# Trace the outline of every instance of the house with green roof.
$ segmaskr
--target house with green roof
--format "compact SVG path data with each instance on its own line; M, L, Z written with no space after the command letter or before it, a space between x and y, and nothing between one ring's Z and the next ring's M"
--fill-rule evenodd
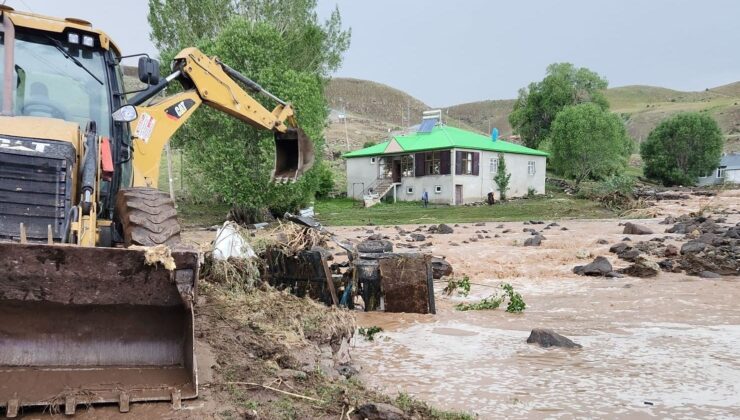
M395 200L410 201L420 201L423 192L427 192L431 203L457 205L484 201L491 190L498 200L499 194L493 181L498 167L499 153L503 154L508 172L512 175L507 196L512 197L525 196L531 188L538 194L544 194L547 153L440 123L441 113L437 112L437 118L430 118L426 113L418 130L409 134L393 136L387 141L373 146L346 153L347 197L373 202L391 193Z

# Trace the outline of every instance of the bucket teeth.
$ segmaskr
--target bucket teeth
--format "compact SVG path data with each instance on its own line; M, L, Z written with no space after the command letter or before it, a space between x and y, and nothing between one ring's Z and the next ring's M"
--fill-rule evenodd
M173 409L178 410L182 408L181 397L181 392L178 388L178 390L173 390L171 394L172 406Z
M76 406L76 401L74 396L66 396L65 401L65 415L73 415L75 414Z
M10 401L9 399L6 409L6 417L9 418L13 418L17 417L18 413L19 405L19 400L17 399L11 399Z
M129 395L125 392L121 392L120 396L119 397L119 410L121 413L125 413L129 412L130 408L130 399Z

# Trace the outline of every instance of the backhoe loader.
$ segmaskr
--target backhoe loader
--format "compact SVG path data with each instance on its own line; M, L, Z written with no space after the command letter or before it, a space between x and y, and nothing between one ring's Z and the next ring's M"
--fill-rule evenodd
M174 406L197 395L198 383L194 348L193 307L201 255L180 242L180 227L172 199L157 189L161 154L166 143L203 102L256 128L275 132L274 181L292 182L313 165L313 145L296 123L293 107L224 63L193 48L183 49L173 60L171 74L161 78L158 62L142 54L138 60L138 78L148 87L138 92L125 92L120 52L113 40L84 20L52 18L0 6L0 411L13 418L24 406L52 406L72 415L78 405L117 403L121 411L128 411L130 403L142 401L171 401ZM254 98L257 93L268 96L277 105L270 111ZM182 89L168 97L166 87L177 81Z

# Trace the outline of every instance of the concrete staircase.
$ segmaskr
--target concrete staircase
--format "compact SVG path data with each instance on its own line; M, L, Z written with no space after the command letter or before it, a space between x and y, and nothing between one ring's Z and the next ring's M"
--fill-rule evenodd
M371 207L374 205L379 203L383 197L385 197L393 188L394 184L391 178L383 178L376 181L375 183L368 187L363 196L365 207Z

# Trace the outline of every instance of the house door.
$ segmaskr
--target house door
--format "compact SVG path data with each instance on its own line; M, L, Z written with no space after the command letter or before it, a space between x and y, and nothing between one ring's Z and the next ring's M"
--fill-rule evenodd
M459 205L463 204L463 185L459 184L455 185L455 205Z
M399 160L393 160L392 163L392 181L395 183L400 183L401 181L401 161Z

